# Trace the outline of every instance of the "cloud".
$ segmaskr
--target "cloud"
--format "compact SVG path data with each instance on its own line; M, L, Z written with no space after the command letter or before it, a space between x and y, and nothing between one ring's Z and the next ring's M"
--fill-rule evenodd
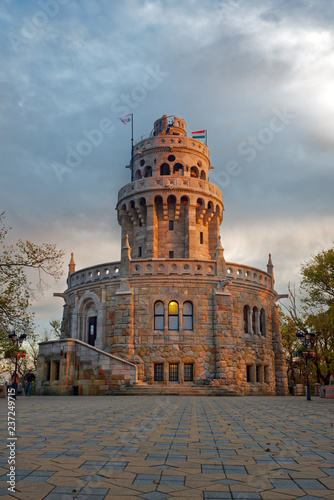
M1 169L1 201L16 236L38 241L53 241L68 252L75 251L78 268L120 258L120 233L115 210L118 190L129 181L130 135L130 130L119 122L114 102L122 103L131 98L136 139L152 130L154 120L163 114L175 114L186 119L188 133L199 128L207 128L212 162L216 176L225 171L230 160L240 163L241 171L222 187L226 211L221 231L228 258L264 268L270 250L276 260L277 282L282 288L285 280L297 281L300 262L331 242L333 205L333 105L332 88L334 64L332 27L334 15L334 5L324 0L270 1L171 0L167 2L153 0L115 1L72 1L59 6L59 11L15 50L8 34L22 35L22 30L35 20L41 4L17 1L3 1L0 9L2 82L0 95ZM52 167L53 162L65 163L67 147L75 148L84 137L83 130L94 130L104 118L110 119L116 128L103 141L59 182ZM269 126L276 108L293 114L297 117L258 152L251 162L238 149L242 142L248 143L250 137L261 137L261 131ZM133 89L141 85L148 66L159 69L167 75L140 100L131 97ZM43 323L47 315L59 317L62 306L49 296L35 306ZM63 281L56 292L66 287Z

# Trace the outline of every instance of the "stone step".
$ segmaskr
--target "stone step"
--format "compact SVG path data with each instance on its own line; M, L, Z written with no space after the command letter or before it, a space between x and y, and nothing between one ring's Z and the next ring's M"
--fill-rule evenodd
M159 387L153 386L145 386L137 385L139 386L125 387L118 389L107 391L105 395L131 395L135 396L139 395L146 396L159 396L163 395L170 396L168 395L183 396L240 396L234 391L230 391L225 388L217 386L196 386L186 387L182 386L178 387L164 386Z

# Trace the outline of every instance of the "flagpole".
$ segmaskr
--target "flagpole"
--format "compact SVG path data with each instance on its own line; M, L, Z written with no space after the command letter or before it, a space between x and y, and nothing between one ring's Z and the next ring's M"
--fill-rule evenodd
M131 181L132 183L134 179L133 170L133 157L134 147L133 130L133 112L131 115Z
M205 132L205 140L206 142L205 143L207 147L207 129Z

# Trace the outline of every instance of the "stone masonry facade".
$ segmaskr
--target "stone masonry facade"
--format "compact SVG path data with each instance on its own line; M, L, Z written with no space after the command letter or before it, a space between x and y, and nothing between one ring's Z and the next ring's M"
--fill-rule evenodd
M40 344L38 390L68 393L72 385L78 386L79 394L102 394L114 389L135 386L145 388L192 387L197 386L220 387L224 394L247 395L287 395L287 378L276 304L280 297L274 290L273 266L270 255L266 271L226 261L219 234L224 208L222 194L218 187L208 181L211 167L208 147L200 141L187 136L184 119L164 116L156 121L151 135L135 144L131 167L131 182L120 190L117 205L118 220L122 230L121 260L76 271L73 256L69 265L68 288L63 294L56 294L64 299L62 338L64 345L51 342ZM80 342L75 361L71 361L71 377L67 377L70 338ZM110 357L102 362L103 353ZM60 352L68 361L61 360ZM118 383L114 384L116 371Z

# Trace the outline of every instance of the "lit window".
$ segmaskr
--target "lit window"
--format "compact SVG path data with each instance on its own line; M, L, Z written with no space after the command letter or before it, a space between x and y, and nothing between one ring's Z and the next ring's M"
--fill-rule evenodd
M157 330L164 330L164 307L163 302L159 301L155 303L154 308L154 329Z
M169 304L168 308L169 324L169 330L178 330L179 328L179 306L177 302L172 300Z
M184 303L183 308L183 326L184 330L193 330L193 304L189 301L188 301Z

